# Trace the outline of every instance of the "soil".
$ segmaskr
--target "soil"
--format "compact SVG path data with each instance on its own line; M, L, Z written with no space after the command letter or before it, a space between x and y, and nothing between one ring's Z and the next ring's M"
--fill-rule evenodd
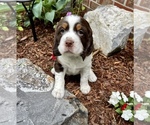
M94 54L92 66L93 69L98 78L95 83L90 83L91 88L91 92L89 94L85 95L82 94L79 89L79 76L66 76L66 87L71 93L75 94L80 101L85 105L89 112L89 125L133 125L134 123L123 120L115 111L114 107L108 103L112 91L118 91L123 92L127 95L129 95L130 91L134 90L134 61L133 40L132 35L127 43L126 47L120 52L113 55L109 57L106 57L100 52L95 51ZM24 28L24 31L17 31L17 58L27 58L31 60L35 64L42 68L46 73L53 77L50 70L53 66L54 61L51 60L54 35L54 29L50 24L46 25L41 21L37 20L35 21L36 33L39 41L35 42L33 40L31 28ZM148 84L144 83L145 87L141 84L136 86L136 90L140 92L147 89ZM2 39L10 38L9 42L14 40L14 38L6 33L6 38ZM146 66L150 63L148 62L143 64L142 62L140 63L136 62L138 68L142 64ZM135 56L137 60L140 59L139 54L137 50ZM140 50L140 53L145 53L145 48ZM141 83L142 79L144 76L136 80ZM2 55L3 51L3 47L1 47L0 56ZM136 124L138 125L142 124L136 120ZM147 47L147 42L143 45ZM137 74L137 78L142 75ZM149 74L149 71L145 72ZM146 61L143 59L144 63ZM141 87L139 91L139 86ZM7 57L9 56L4 56Z

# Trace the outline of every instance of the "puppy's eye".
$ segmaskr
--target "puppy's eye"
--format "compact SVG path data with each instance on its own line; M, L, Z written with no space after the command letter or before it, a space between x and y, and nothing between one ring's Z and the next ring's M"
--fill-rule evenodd
M64 34L65 30L65 29L62 28L60 31L61 34Z
M77 32L79 36L83 36L84 34L83 30L81 30L77 31Z

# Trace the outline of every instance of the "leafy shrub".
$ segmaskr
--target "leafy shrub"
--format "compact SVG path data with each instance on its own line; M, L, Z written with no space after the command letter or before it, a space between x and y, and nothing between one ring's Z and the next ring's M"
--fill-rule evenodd
M43 19L45 22L46 23L50 21L52 23L53 23L55 18L56 20L59 16L60 18L60 15L62 11L70 1L71 0L36 0L34 5L33 8L33 13L35 17L39 19Z
M44 20L45 24L48 22L51 22L53 24L55 19L61 18L62 14L63 10L70 11L74 14L75 14L79 15L84 9L83 5L82 4L83 0L75 0L74 3L70 0L35 0L34 7L33 5L33 10L32 10L34 15L33 19L37 18L41 20ZM8 22L8 18L10 18L10 16L6 16L6 14L0 14L2 15L0 19L0 29L5 30L5 31L9 30L9 27L15 27L19 30L22 31L23 29L23 27L27 27L31 24L30 23L28 16L25 14L25 10L21 3L17 3L16 6L14 4L13 8L16 8L16 16L17 17L13 16L14 18L9 19L9 21ZM9 13L7 12L12 12L8 6L9 5L3 4L0 9L0 13L4 12ZM70 2L75 5L72 9L70 5L69 8L65 9L65 8L69 6L67 6L66 5ZM26 4L27 8L29 8L29 4Z
M73 14L81 15L79 14L85 10L85 8L82 3L83 3L83 0L76 0L73 2L76 2L72 4L76 5L71 9L73 10L71 10Z

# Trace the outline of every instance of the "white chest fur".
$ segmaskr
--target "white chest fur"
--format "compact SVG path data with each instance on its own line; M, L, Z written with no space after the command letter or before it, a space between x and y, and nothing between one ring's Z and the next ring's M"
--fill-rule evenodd
M58 57L59 62L62 64L62 65L66 74L71 75L75 75L80 73L80 71L86 68L91 68L91 66L92 54L87 57L86 57L84 61L83 60L81 56L69 56L65 54Z

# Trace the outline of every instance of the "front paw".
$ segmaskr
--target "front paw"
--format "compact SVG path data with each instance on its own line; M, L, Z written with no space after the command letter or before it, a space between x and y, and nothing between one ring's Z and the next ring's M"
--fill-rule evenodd
M52 94L55 98L63 98L65 91L64 93L64 89L53 89Z
M91 88L89 85L82 85L81 84L80 89L83 94L88 94L90 92Z
M97 78L93 71L92 70L90 71L89 80L91 82L96 82Z

